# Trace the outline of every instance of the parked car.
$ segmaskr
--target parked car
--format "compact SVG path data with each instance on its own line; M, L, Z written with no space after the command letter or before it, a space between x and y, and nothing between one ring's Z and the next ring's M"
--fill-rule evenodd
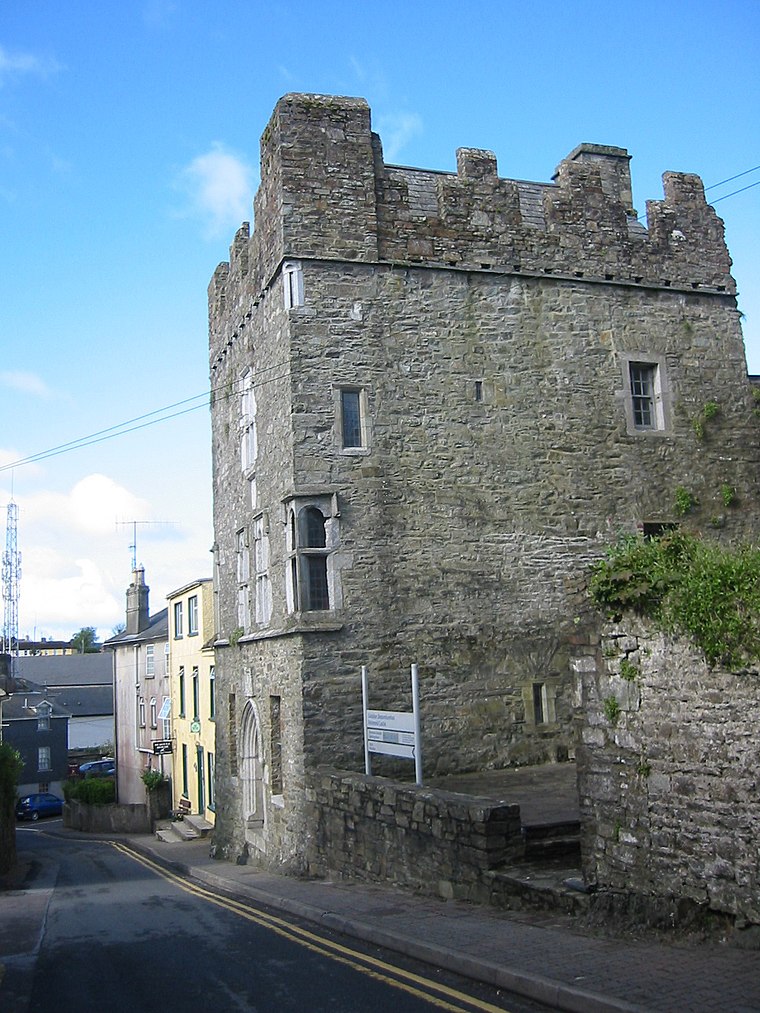
M115 776L115 760L112 758L105 758L95 761L91 761L80 765L78 774L82 777L111 777Z
M21 797L16 804L15 811L18 820L29 819L35 821L44 816L61 815L63 808L63 800L51 793L36 793Z

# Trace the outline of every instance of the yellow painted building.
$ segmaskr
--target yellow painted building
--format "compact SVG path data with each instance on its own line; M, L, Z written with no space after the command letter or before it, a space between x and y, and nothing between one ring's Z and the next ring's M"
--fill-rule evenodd
M173 743L172 763L174 808L200 815L213 824L215 815L215 719L216 715L215 682L213 586L211 579L201 579L180 588L167 596L169 625L169 654Z

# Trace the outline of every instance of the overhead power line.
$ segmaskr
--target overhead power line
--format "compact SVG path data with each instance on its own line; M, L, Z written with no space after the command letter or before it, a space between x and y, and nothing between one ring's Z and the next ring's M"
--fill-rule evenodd
M201 408L208 407L209 398L226 399L235 395L234 385L225 384L142 415L88 435L0 466L0 473L97 444L189 414ZM266 377L254 383L254 388L286 378L289 373L285 372L278 376ZM263 369L260 373L266 373L284 367L284 362ZM196 401L200 402L178 411L171 410Z

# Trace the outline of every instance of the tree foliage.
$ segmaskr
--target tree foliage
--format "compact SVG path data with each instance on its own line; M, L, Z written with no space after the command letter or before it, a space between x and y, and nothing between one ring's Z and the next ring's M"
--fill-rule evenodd
M663 631L690 636L703 651L709 664L719 664L735 669L760 660L760 549L752 546L728 547L704 540L694 534L675 529L657 538L628 537L609 550L605 558L593 567L590 583L591 600L611 618L619 620L627 610L649 619Z
M71 639L70 646L79 653L97 653L100 649L97 643L97 634L95 628L91 627L83 627Z
M0 874L4 874L14 867L16 860L15 807L18 779L23 768L23 764L20 754L6 742L0 742Z

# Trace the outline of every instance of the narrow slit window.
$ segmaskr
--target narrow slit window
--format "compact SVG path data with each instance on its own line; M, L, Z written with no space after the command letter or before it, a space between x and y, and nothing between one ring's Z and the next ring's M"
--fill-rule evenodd
M362 433L361 404L361 393L357 390L342 390L341 395L342 441L343 448L358 448L363 446Z
M545 724L544 696L544 683L533 683L533 698L534 720L535 724Z

